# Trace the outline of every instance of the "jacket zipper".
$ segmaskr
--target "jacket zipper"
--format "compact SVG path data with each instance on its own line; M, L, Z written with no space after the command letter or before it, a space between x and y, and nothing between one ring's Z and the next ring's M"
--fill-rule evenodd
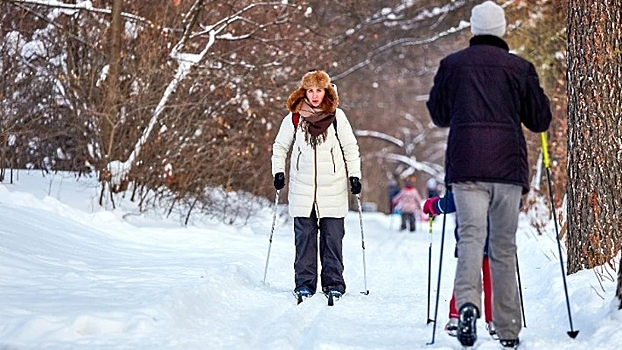
M316 209L316 216L318 219L321 217L319 211L319 207L317 203L317 186L318 188L317 181L318 172L317 165L317 148L313 146L314 152L314 192L313 205Z

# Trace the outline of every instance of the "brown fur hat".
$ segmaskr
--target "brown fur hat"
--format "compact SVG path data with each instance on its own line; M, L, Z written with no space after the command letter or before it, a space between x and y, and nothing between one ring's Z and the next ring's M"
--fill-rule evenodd
M300 86L289 95L286 106L289 111L294 113L299 111L306 96L307 89L318 87L325 89L325 95L323 100L319 107L321 109L329 113L334 113L339 103L339 98L336 90L331 83L330 77L326 72L319 70L315 70L307 73L302 77Z

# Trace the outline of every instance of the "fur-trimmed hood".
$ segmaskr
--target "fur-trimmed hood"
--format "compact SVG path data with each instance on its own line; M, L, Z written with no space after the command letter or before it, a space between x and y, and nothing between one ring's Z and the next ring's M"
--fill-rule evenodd
M319 108L328 113L333 114L338 106L339 102L339 97L335 88L330 79L329 75L325 71L317 70L306 73L302 78L300 86L289 95L286 106L289 111L293 113L299 112L306 96L306 90L310 88L316 87L325 88L325 96Z

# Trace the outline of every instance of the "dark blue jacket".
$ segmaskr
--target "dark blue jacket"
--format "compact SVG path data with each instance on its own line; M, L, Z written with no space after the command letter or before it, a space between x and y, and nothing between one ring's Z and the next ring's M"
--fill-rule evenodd
M478 181L516 184L523 187L523 194L529 191L528 177L529 173L526 144L521 125L534 132L546 132L551 120L550 103L539 84L539 80L534 67L529 61L510 53L507 44L499 37L488 35L472 37L469 47L448 56L442 60L436 74L427 105L432 120L438 127L450 127L445 160L447 185L457 182Z

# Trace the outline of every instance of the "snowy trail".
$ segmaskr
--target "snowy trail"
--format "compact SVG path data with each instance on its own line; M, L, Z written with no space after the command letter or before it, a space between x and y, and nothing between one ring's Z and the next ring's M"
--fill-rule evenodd
M427 222L419 222L416 233L400 232L395 228L390 229L390 217L383 214L366 213L363 220L368 288L370 295L360 294L365 290L360 227L357 213L350 213L346 221L346 236L344 240L344 252L345 276L348 290L344 298L331 308L326 305L326 298L319 294L297 306L291 300L294 310L287 318L271 320L269 329L302 329L306 334L301 334L297 342L292 332L285 332L290 339L294 338L289 344L292 349L350 349L363 348L378 349L387 347L386 339L393 339L390 348L401 349L424 348L431 338L432 325L427 325L427 288L429 236ZM432 270L432 314L436 287L440 235L435 234ZM439 318L444 325L446 312L447 296L451 293L451 281L443 281L439 312ZM445 245L444 268L454 269L453 245ZM270 281L286 289L293 289L293 271L278 281ZM291 223L278 229L279 236L292 242ZM444 335L437 333L436 344L452 349L449 345L452 339L441 339ZM292 254L274 263L291 269ZM275 348L269 344L260 341L250 348ZM441 220L435 220L435 230L440 230ZM448 219L447 232L453 232L453 226ZM282 246L272 251L277 255ZM293 244L283 249L293 250ZM308 341L309 336L315 341Z
M247 226L235 227L217 223L185 228L166 220L125 215L123 211L93 211L82 193L85 185L65 182L55 198L42 196L50 185L46 180L23 192L0 187L0 350L49 349L281 349L285 350L312 349L459 349L458 341L444 333L455 268L453 228L453 216L447 217L437 326L434 345L430 345L433 324L426 324L429 234L427 222L419 222L415 233L397 231L397 219L378 213L363 213L368 296L360 293L365 289L360 227L358 213L352 212L347 216L344 255L347 294L333 307L328 307L324 296L319 294L298 305L292 295L294 246L291 222L281 216L275 229L266 283L262 283L271 225L270 209ZM569 329L562 281L554 236L535 234L523 218L518 232L519 258L527 325L521 334L522 350L561 349L618 349L622 343L621 316L611 301L615 288L615 281L598 281L593 270L567 276L575 331L580 330L579 338L572 340L565 334ZM443 219L439 217L433 224L431 317L434 312ZM482 322L478 322L478 350L500 349L487 335Z

